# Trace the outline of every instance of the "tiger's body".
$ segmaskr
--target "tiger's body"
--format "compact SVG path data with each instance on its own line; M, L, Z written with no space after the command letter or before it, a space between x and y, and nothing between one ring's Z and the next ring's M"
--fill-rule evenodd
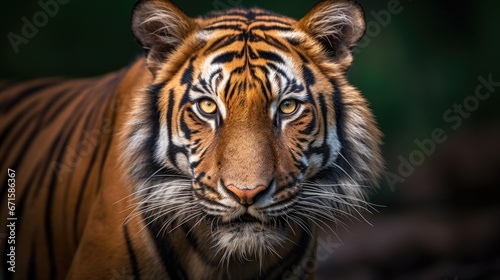
M315 232L323 225L366 205L363 195L367 186L375 183L381 170L380 135L368 106L358 91L347 83L345 72L353 60L349 50L365 32L361 8L349 1L323 1L299 21L258 9L235 9L191 20L170 2L161 0L142 0L135 6L133 20L134 35L147 51L147 57L120 71L100 78L70 81L49 79L17 84L0 83L2 168L1 182L8 182L7 168L16 171L16 273L7 271L10 245L2 241L2 266L5 279L109 279L132 276L136 279L281 279L291 272L299 279L311 279L313 274L306 265L315 255ZM1 219L7 220L7 188L1 185Z

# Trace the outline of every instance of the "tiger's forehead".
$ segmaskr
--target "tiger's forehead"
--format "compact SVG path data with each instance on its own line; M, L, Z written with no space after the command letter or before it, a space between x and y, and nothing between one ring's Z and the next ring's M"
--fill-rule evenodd
M267 11L262 9L255 8L251 9L233 9L222 12L213 12L204 17L196 19L201 28L213 30L232 29L247 30L251 27L265 29L280 28L286 30L291 30L296 22L294 19Z
M248 51L247 55L249 59L256 59L260 57L265 59L271 57L266 57L269 53L261 52L262 56L259 55L258 51L266 50L269 51L280 51L286 53L290 52L294 45L299 45L298 38L303 37L300 31L295 28L296 20L260 9L251 9L247 10L239 9L234 9L225 12L213 13L208 17L197 19L198 24L201 26L201 30L197 33L197 37L206 44L200 55L207 56L219 51L229 52L226 57L219 57L222 62L228 59L231 54Z
M296 47L299 33L295 28L296 20L259 9L244 10L240 9L234 9L223 13L213 14L209 17L198 19L199 23L202 28L197 35L200 39L204 41L204 45L198 53L195 60L199 72L193 74L198 78L195 84L204 85L214 93L226 93L230 90L234 94L247 95L253 92L266 95L267 99L272 99L280 94L284 94L283 89L296 90L301 88L301 64L305 58L298 51ZM226 90L221 90L218 86L225 86Z

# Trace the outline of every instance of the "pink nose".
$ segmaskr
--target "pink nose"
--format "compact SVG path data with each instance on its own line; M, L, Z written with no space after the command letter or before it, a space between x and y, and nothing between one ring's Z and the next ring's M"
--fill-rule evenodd
M231 184L227 186L227 189L239 199L240 204L246 205L250 205L254 203L254 198L260 193L267 189L264 185L260 185L253 189L240 189L235 186Z

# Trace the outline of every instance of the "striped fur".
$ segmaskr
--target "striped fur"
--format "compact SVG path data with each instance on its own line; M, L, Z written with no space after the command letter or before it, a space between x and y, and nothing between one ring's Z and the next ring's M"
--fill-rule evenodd
M314 256L316 231L346 215L351 215L368 206L363 197L381 173L380 134L368 105L359 92L347 82L345 74L352 61L350 50L365 32L363 13L358 5L348 0L322 1L300 21L258 9L234 9L191 20L171 3L164 0L141 0L135 6L132 25L134 34L148 54L121 71L99 78L79 80L46 79L14 84L0 83L2 170L16 169L17 261L16 274L4 273L4 279L109 279L132 276L136 279L283 279L292 269L297 279L314 278L306 263ZM7 190L1 185L1 219L7 220ZM217 108L214 113L204 112L201 103L206 100ZM295 106L292 113L279 109L290 99ZM10 248L2 242L3 258ZM5 172L0 177L6 183L8 176Z

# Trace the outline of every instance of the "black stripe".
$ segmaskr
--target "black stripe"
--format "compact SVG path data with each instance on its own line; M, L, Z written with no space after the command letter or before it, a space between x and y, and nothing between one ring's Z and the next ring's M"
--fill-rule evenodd
M220 24L222 25L211 26L204 29L211 31L214 30L229 30L240 31L244 31L243 27L240 25L226 24Z
M265 35L265 37L263 37L256 35L252 34L251 39L251 41L263 41L277 49L278 49L285 52L290 52L290 50L287 46L282 43L277 39L271 36Z
M295 30L291 27L280 26L272 25L256 25L251 27L251 30L255 30L270 31L293 31Z
M295 52L301 59L304 64L308 64L310 63L308 58L302 53L301 52L296 50Z
M320 110L323 120L324 137L322 145L318 147L312 147L312 146L304 153L308 156L312 155L313 154L318 154L323 156L322 165L323 166L325 166L328 162L330 158L330 151L331 149L327 142L329 130L328 132L328 108L326 104L324 95L323 94L319 94L319 104Z
M273 52L261 50L258 51L258 56L263 59L274 62L282 64L284 63L283 59L280 56Z
M244 37L240 35L224 36L218 39L207 47L204 53L206 55L212 52L219 50L232 44L235 42L238 42L243 41Z
M235 37L222 36L207 46L204 52L205 55L215 50L217 50L221 48L221 46L225 46L223 45L232 38L234 40Z
M258 55L257 54L253 48L249 46L247 46L248 44L248 42L245 42L245 46L246 45L244 49L246 49L248 53L248 56L246 56L251 58L249 59L258 59ZM248 59L246 59L245 62L245 64L248 64Z
M160 98L161 92L165 84L161 83L159 84L155 84L150 86L146 94L148 105L147 112L150 114L147 117L148 121L144 124L137 125L131 133L131 137L137 133L142 126L148 126L150 131L149 136L142 148L141 153L147 155L150 160L142 162L140 169L133 170L131 176L141 179L147 178L152 174L163 168L155 160L155 154L160 128L160 114L158 106L158 99ZM102 171L106 162L109 152L109 147L111 144L115 127L114 128L117 112L117 110L113 110L112 115L110 136L109 134L106 145L104 149L100 149L104 151L101 163L99 179L99 187L95 190L98 192L102 184L103 176ZM117 103L116 99L115 102L111 102L111 105Z
M316 116L313 114L311 118L311 120L306 126L304 129L299 131L300 134L309 135L311 135L313 132L316 126Z
M175 99L175 94L172 89L169 93L167 110L166 114L167 122L166 126L167 130L168 139L169 143L167 152L167 156L169 160L179 172L180 169L176 160L177 154L182 153L188 157L188 152L185 147L177 146L173 141L173 131L174 119L173 114ZM188 86L184 94L183 99L188 97L190 86Z
M229 24L240 23L246 25L260 23L269 23L280 24L291 27L290 23L274 18L260 18L256 19L255 17L249 17L250 13L246 15L234 15L234 17L225 17L220 20L215 21L210 23L210 26L214 26L219 24Z
M309 67L304 64L302 68L303 72L303 78L305 82L308 86L314 85L316 83L316 79L315 76Z
M126 243L127 250L132 268L134 279L139 280L141 279L140 274L139 264L138 264L136 255L130 238L127 226L126 225L123 227L124 231L124 235Z
M228 63L232 61L237 57L239 53L235 51L233 52L225 52L219 55L212 60L212 64L221 64Z
M286 38L286 39L291 45L296 46L300 45L301 41L300 39L294 38Z
M192 131L188 126L186 122L184 120L181 120L180 124L180 128L184 135L187 140L190 141L192 136ZM187 110L186 110L181 114L185 115Z
M147 145L150 156L150 158L154 158L155 153L157 148L157 142L159 137L160 129L160 113L159 104L158 104L161 92L165 84L157 84L150 86L147 94L149 99L149 106L148 110L151 116L148 118L150 131L150 134L146 145Z
M192 84L194 70L194 66L193 63L195 58L192 58L188 66L184 72L182 76L181 83L182 85L191 84ZM162 87L156 92L160 93L158 92L163 88L164 84L160 84L155 86L159 87L157 86Z
M193 82L194 76L193 78L194 72L194 61L197 57L193 57L190 61L188 66L184 72L182 76L181 84L186 85L186 89L182 97L180 102L179 107L182 107L190 101L190 96L189 96ZM169 127L171 123L169 121Z
M272 86L269 79L267 79L264 81L256 76L255 79L257 83L258 84L260 85L262 94L264 95L266 102L266 104L269 104L270 100L272 97ZM266 112L263 114L267 114Z
M250 10L248 10L247 13L246 17L248 21L252 21L256 19L255 18L257 17L257 15L254 11Z
M297 83L297 82L294 78L291 83L287 85L287 91L293 93L300 93L304 91L304 86ZM309 102L313 102L313 99L311 98L308 99Z
M319 179L323 179L334 182L338 182L340 179L346 177L345 172L349 173L353 169L347 162L351 162L350 155L350 143L345 135L345 131L344 124L345 126L344 106L342 98L342 93L335 80L332 80L331 83L334 88L333 98L334 104L336 122L336 126L337 136L341 146L340 153L345 157L338 156L336 160L336 165L328 168L321 171L310 180L315 181ZM338 192L342 190L342 188L338 188Z
M167 125L166 123L167 128L167 132L169 144L169 151L167 151L170 162L178 169L178 167L176 161L176 153L172 152L174 144L172 140L173 138L173 120L174 100L175 94L172 89L169 93L167 111Z

